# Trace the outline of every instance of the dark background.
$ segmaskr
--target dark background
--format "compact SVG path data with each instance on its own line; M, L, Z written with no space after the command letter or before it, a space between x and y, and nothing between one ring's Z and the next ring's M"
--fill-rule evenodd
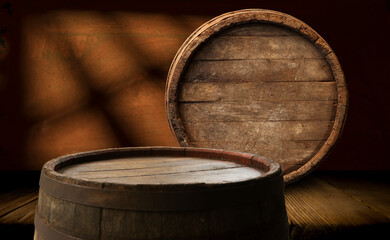
M323 170L390 170L390 162L387 152L390 135L389 91L390 87L390 1L284 1L280 0L266 1L137 1L61 1L0 1L0 170L39 170L46 161L63 154L111 147L157 145L178 146L170 132L165 118L164 99L165 78L174 55L184 40L200 25L211 18L226 12L246 8L263 8L284 12L300 19L317 31L330 45L338 57L345 74L349 92L349 106L347 119L341 139L327 159L319 168Z

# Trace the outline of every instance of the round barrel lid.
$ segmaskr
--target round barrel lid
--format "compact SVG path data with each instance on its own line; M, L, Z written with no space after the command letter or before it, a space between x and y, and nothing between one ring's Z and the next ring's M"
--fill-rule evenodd
M60 157L47 162L42 168L40 182L40 189L58 199L89 206L120 209L150 211L210 209L216 206L237 206L267 197L274 199L275 195L281 196L284 186L279 164L267 159L251 154L214 149L171 147L147 147L131 148L116 148L73 154Z
M274 160L281 165L286 183L294 181L308 173L324 159L339 138L346 117L347 101L347 90L344 76L336 55L322 37L306 24L291 16L275 11L256 9L247 9L224 14L209 21L196 30L183 44L173 60L167 79L166 92L166 107L168 119L171 129L181 146L206 147L253 153Z

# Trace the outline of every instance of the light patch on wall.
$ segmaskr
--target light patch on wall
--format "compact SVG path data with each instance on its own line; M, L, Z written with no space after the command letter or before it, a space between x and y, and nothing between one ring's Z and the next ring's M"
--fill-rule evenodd
M176 16L154 13L75 11L56 11L24 17L23 24L21 45L23 105L22 113L30 124L25 147L25 154L28 164L37 170L46 161L54 157L73 152L120 146L144 146L157 145L174 146L178 145L171 133L166 118L164 102L165 78L171 62L182 43L196 28L209 18L201 16Z
M24 99L24 112L27 117L34 121L38 121L60 113L79 108L85 105L88 100L88 92L78 77L76 72L69 63L69 59L63 46L63 42L46 33L38 34L33 34L40 30L28 26L24 30L24 58L22 64L24 69L23 73L23 83L22 87ZM35 24L31 26L39 26L39 24Z

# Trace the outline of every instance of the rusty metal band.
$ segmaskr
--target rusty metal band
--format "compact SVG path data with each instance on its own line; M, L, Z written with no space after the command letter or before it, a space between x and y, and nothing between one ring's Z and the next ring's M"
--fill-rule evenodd
M82 239L71 236L61 232L55 229L49 225L44 222L40 217L38 213L37 208L36 211L34 219L34 223L35 229L38 233L40 237L41 238L45 240L82 240Z
M143 211L178 211L210 209L242 205L255 202L262 199L266 199L278 194L283 194L284 186L282 175L273 177L267 181L256 184L241 185L236 187L220 189L189 191L132 191L87 187L79 185L66 183L50 178L44 174L41 174L40 187L44 192L56 198L79 204L97 207L117 209Z

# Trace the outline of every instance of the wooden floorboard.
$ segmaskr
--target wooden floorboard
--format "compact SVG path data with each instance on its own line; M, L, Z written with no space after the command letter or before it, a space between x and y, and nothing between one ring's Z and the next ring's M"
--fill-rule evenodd
M387 178L390 172L314 172L314 173L297 182L287 186L285 191L286 205L290 223L290 234L292 240L303 239L383 239L380 234L387 234L390 224L390 182ZM26 185L19 184L2 188L0 192L0 232L5 236L13 236L8 239L33 239L33 219L37 203L38 183L37 175L32 179L26 179Z
M390 226L390 220L387 213L390 209L390 201L386 201L390 196L390 185L388 182L358 175L362 173L356 173L349 176L344 176L339 173L325 173L317 172L307 177L296 183L287 186L285 192L287 210L290 222L290 227L291 239L365 239L368 237L371 239L381 239L380 234L385 233Z
M27 205L32 202L36 202L38 197L38 190L34 188L24 188L22 189L17 189L12 191L8 191L1 194L2 197L0 201L0 222L3 223L3 219L14 212Z

